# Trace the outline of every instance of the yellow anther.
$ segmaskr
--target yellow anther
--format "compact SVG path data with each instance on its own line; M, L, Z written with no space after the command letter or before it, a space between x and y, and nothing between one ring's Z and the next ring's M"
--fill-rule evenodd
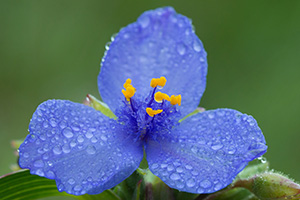
M167 81L165 77L161 76L163 77L157 78L153 78L151 81L150 86L154 88L158 86L163 87L165 86L166 82Z
M170 102L173 106L174 105L178 104L180 107L181 103L181 95L176 95L178 96L172 95L170 99L171 99Z
M126 88L126 90L122 89L122 92L125 97L127 101L130 101L130 99L133 95L134 97L135 91L136 90L132 85L128 85Z
M123 83L123 87L126 89L130 84L131 86L131 81L132 81L129 77L124 84Z
M170 97L166 94L165 93L157 92L156 94L155 92L154 98L156 102L160 103L164 100L170 101Z
M154 117L154 115L161 113L163 110L162 109L154 110L152 108L148 107L146 109L147 114L152 117Z

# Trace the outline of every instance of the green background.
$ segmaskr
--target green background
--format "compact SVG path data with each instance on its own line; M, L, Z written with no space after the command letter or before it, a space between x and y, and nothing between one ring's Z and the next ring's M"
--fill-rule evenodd
M20 139L25 138L30 118L36 107L42 102L48 99L67 99L77 102L82 102L86 94L90 93L99 98L97 86L97 76L99 72L99 64L105 50L105 45L113 34L118 32L120 28L134 21L143 11L169 5L174 7L178 12L192 19L198 35L202 41L208 53L209 68L206 91L200 105L208 109L221 108L233 108L252 115L256 118L265 135L269 149L265 155L270 162L272 168L283 172L300 181L300 170L298 170L300 162L300 147L299 143L300 133L300 1L294 0L287 1L263 0L242 1L188 0L184 1L168 0L152 0L144 1L140 0L75 1L52 0L46 1L41 0L35 1L8 1L0 0L0 148L1 152L0 163L0 175L10 172L9 164L17 162L9 143L13 139Z

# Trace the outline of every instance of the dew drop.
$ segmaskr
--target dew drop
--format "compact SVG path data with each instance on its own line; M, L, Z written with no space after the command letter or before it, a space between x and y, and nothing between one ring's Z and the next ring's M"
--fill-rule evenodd
M35 175L44 176L44 172L40 169L38 169L35 173L37 174Z
M173 171L174 169L173 165L169 164L171 165L168 165L167 170L169 171Z
M98 140L95 136L91 138L91 142L94 143L96 143Z
M71 129L71 128L68 127L63 130L63 134L66 138L70 138L73 137L74 134L73 133Z
M93 137L93 133L89 131L85 134L86 138L88 138L89 139Z
M186 165L185 168L189 170L193 169L194 168L190 165Z
M214 188L215 191L217 191L221 189L223 188L221 187L223 187L221 183L217 183Z
M72 185L75 184L75 180L72 178L68 180L68 183Z
M182 173L183 172L183 168L182 167L178 167L177 169L176 167L176 170L178 173Z
M72 141L71 141L70 145L71 147L75 147L76 145L76 141L74 140Z
M194 187L196 182L195 181L192 177L191 179L189 179L186 183L188 187Z
M204 190L202 188L198 188L197 191L198 194L200 194L204 193Z
M199 41L197 40L195 40L193 44L193 47L196 52L200 52L201 50L201 46Z
M151 168L152 166L152 169L157 169L158 168L158 164L157 163L153 163L155 164L152 164Z
M88 154L92 154L91 155L96 153L96 148L93 146L89 145L86 150Z
M163 164L165 163L161 164L161 168L163 168L163 169L167 167L167 164Z
M47 178L52 179L56 178L55 177L55 173L52 171L48 171L46 174Z
M208 180L203 180L200 184L201 187L205 188L209 188L211 186L211 182Z
M48 126L50 125L46 122L48 121L44 121L43 123L43 127L46 128L50 127Z
M30 157L28 156L30 155L26 152L22 155L26 158Z
M107 141L107 137L104 135L102 135L100 136L101 140L106 141Z
M80 130L80 126L76 123L75 123L71 125L71 128L75 131L79 131Z
M84 137L81 135L80 134L77 138L77 141L80 143L84 142Z
M71 150L68 144L64 144L62 148L62 151L65 153L69 153Z
M42 160L38 160L34 162L34 167L44 167L44 162Z
M213 145L211 148L214 150L218 150L222 148L224 146L221 144L215 144L217 145Z
M59 125L61 129L63 129L67 127L67 122L64 120L60 122Z
M53 166L53 162L51 161L49 161L47 162L48 166L52 167Z
M176 48L178 53L181 55L184 55L186 52L186 47L183 43L179 43L177 46L177 48Z
M175 173L173 173L170 175L170 179L174 181L179 180L181 178L179 174Z
M62 152L62 150L60 146L55 146L53 149L53 153L57 155L61 154Z
M57 122L56 122L55 118L51 118L49 121L49 122L52 127L56 127L57 126Z
M77 192L81 191L82 188L81 185L77 185L74 187L74 191L78 191Z
M150 20L148 16L145 15L143 16L138 19L138 23L140 24L142 28L146 28L149 24Z

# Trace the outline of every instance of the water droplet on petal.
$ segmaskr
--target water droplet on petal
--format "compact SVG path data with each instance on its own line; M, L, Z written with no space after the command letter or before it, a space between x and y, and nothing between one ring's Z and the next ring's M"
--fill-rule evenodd
M55 177L55 173L53 171L49 171L46 173L46 177L50 179L54 179Z
M89 131L85 134L86 138L88 138L89 139L93 137L93 133Z
M39 169L34 173L40 176L44 176L44 172L40 169Z
M71 150L68 144L64 144L62 148L62 151L65 153L69 153Z
M107 137L105 135L101 135L100 137L103 141L107 141Z
M197 40L195 40L193 44L193 47L196 52L200 52L201 50L201 46L199 41Z
M78 191L76 192L81 191L82 188L81 185L77 185L73 188L75 192L76 191Z
M208 180L203 180L200 184L201 187L205 188L209 188L211 186L211 182Z
M26 158L30 157L28 156L30 155L26 152L22 155Z
M62 150L60 146L55 146L53 149L53 153L58 155L62 153Z
M186 52L186 47L183 43L179 43L178 45L177 43L177 51L180 55L184 55Z
M34 162L34 166L37 167L44 167L44 162L42 160L38 160Z
M73 133L71 129L71 128L68 127L63 130L63 134L66 138L70 138L73 137L74 134Z
M157 163L153 163L155 164L152 164L151 168L152 166L152 169L154 169L158 168L158 164Z
M218 150L222 148L224 146L221 144L216 144L211 147L213 150Z
M179 180L181 178L179 174L175 173L173 173L170 175L170 179L174 181Z
M84 142L84 137L81 135L80 134L77 138L77 141L80 143Z
M144 15L145 16L141 16L138 20L139 25L140 24L142 28L146 28L149 24L150 20L148 16Z
M190 179L189 179L186 183L188 187L194 187L196 183L194 179L192 178Z
M93 146L89 145L86 150L88 154L95 154L96 152L96 148Z
M75 180L72 178L68 180L68 183L72 185L75 184Z

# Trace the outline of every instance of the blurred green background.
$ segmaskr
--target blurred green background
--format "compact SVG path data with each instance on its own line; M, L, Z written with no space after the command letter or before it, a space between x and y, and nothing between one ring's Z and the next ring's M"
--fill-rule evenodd
M143 11L169 5L174 7L178 12L187 16L192 19L198 35L202 41L208 53L209 70L207 88L200 105L208 109L225 107L234 108L242 112L253 115L257 120L265 135L269 149L265 155L270 162L272 168L283 172L300 181L300 171L298 167L300 163L300 116L300 1L295 0L285 1L268 0L237 1L171 0L150 1L132 0L90 1L68 0L6 1L0 0L0 118L0 148L1 152L0 167L0 175L8 173L10 164L17 162L9 143L13 139L22 139L26 137L29 120L36 107L42 102L48 99L67 99L77 102L82 102L86 94L90 93L99 98L97 86L97 76L99 72L99 64L105 50L104 46L110 39L111 35L118 32L120 28L134 21Z

